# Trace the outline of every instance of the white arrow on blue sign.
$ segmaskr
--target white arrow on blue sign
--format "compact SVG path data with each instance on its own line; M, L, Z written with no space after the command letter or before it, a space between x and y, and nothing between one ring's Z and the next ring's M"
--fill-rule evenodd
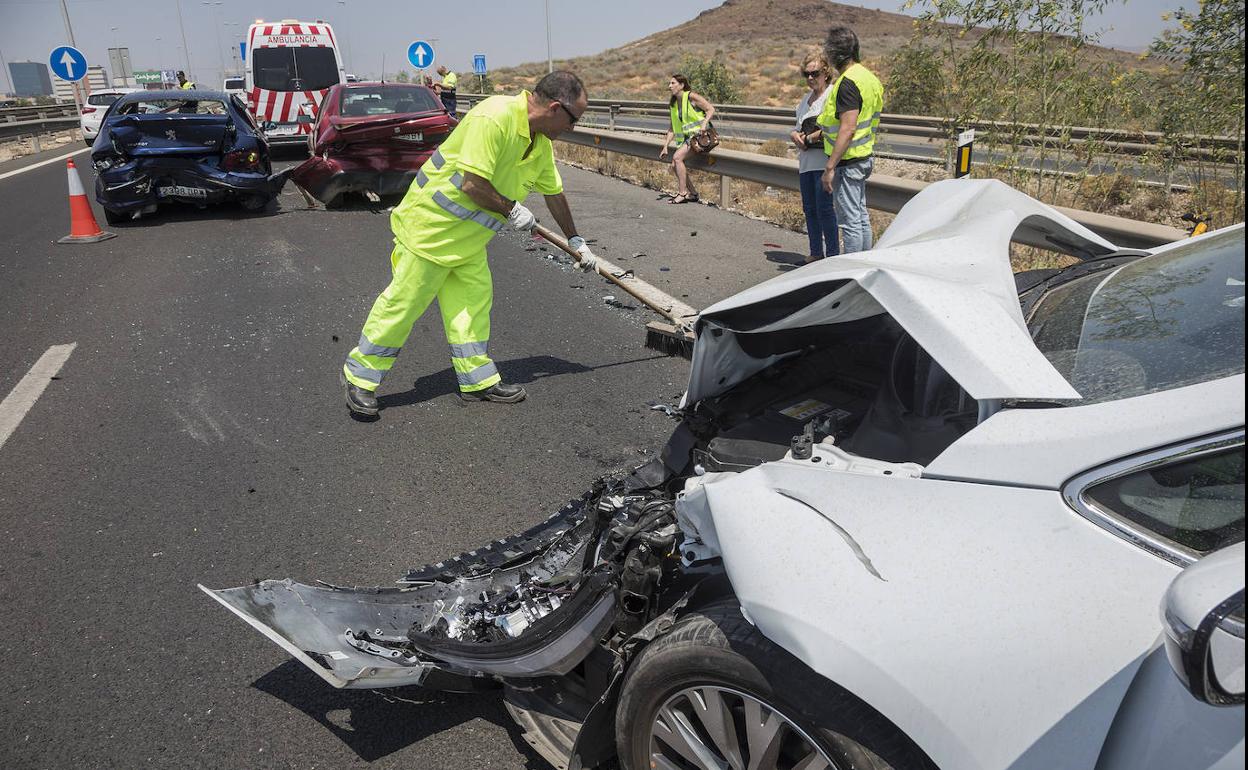
M421 69L428 68L433 62L435 58L435 53L433 47L425 41L418 40L410 44L407 53L409 62L414 66Z
M71 82L78 81L85 76L87 69L87 61L84 55L77 49L70 46L61 46L52 50L49 59L49 66L53 73L60 79Z

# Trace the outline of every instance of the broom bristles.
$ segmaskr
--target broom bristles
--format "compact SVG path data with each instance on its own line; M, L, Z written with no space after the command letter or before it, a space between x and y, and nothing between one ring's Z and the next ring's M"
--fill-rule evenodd
M677 355L687 359L691 359L694 345L694 338L689 332L670 325L653 322L646 325L646 332L645 347L670 356Z

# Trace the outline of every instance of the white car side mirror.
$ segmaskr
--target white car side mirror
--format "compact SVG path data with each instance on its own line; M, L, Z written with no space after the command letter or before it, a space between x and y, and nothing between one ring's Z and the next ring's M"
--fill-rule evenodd
M1245 703L1245 543L1239 542L1202 559L1179 574L1166 592L1162 608L1167 656L1176 674L1197 699L1212 705L1236 705Z

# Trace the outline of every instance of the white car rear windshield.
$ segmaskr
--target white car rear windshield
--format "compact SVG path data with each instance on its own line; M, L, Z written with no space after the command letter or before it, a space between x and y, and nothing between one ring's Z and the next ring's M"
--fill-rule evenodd
M1244 229L1221 233L1128 263L1110 272L1089 275L1052 289L1035 310L1030 325L1036 345L1081 395L1083 404L1124 398L1212 380L1245 372L1245 253Z
M108 106L120 99L123 94L109 93L96 93L88 95L87 104L95 106Z

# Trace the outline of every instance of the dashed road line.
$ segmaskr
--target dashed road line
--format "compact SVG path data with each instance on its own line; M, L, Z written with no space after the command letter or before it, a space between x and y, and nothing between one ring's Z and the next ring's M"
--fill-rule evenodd
M76 343L52 346L39 358L29 371L0 404L0 449L4 445L29 410L35 403L51 381L55 377L76 347Z
M62 161L75 155L90 151L91 147L86 147L77 150L18 169L0 174L0 180L57 162Z

